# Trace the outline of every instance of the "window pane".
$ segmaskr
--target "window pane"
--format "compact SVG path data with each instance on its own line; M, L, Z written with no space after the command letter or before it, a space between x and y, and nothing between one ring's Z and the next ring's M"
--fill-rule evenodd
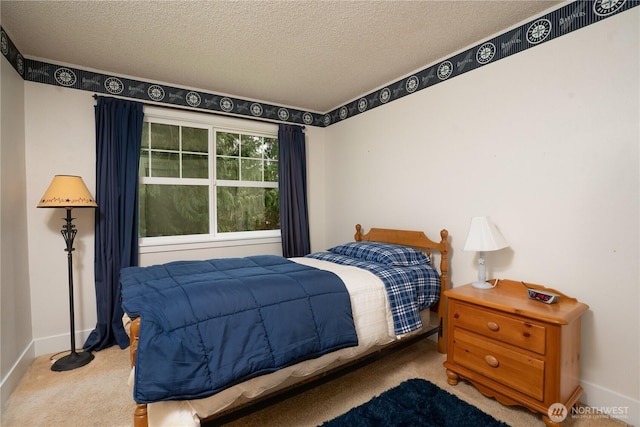
M151 176L156 177L180 177L180 171L179 154L177 153L155 152L151 152Z
M264 138L264 155L265 159L277 160L278 158L279 147L278 146L278 138Z
M262 181L262 160L255 160L241 159L241 181Z
M265 215L264 219L265 225L264 229L273 230L277 230L281 228L280 219L279 192L277 188L263 188L264 195L265 209Z
M278 182L278 163L277 161L273 161L267 160L266 162L265 160L264 173L264 181L271 182Z
M239 156L240 138L239 134L235 134L223 132L217 132L216 135L216 155L235 156Z
M149 148L149 125L151 125L147 122L143 122L142 137L141 148Z
M140 159L139 168L140 166L139 176L148 177L150 173L149 158L149 151L147 150L142 150L140 155Z
M209 195L207 186L156 185L140 185L140 226L140 237L150 237L184 235L205 234L209 233Z
M231 232L265 230L276 230L280 228L278 190L273 188L217 187L217 232Z
M207 153L208 151L208 129L184 127L182 129L182 150L185 151Z
M262 158L262 138L257 136L247 135L241 135L241 157L258 158Z
M151 129L151 148L155 149L174 150L179 150L179 126L153 123L150 123Z
M220 180L239 180L239 159L235 158L230 158L216 157L216 178Z
M182 158L183 160L183 178L208 178L208 157L205 155L199 155L183 154Z

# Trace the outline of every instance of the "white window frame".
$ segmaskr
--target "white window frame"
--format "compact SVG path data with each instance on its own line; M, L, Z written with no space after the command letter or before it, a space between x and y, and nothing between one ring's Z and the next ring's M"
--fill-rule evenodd
M174 236L146 237L139 237L139 243L140 253L148 253L181 250L202 249L219 247L274 243L281 243L281 237L280 230L266 230L223 233L218 233L216 225L216 188L219 184L236 187L253 186L251 182L215 180L215 132L235 132L273 138L277 138L278 128L277 124L188 111L173 110L149 106L144 106L144 112L145 118L150 118L155 123L160 123L210 129L209 138L209 168L210 174L208 179L190 179L180 178L179 185L187 185L191 183L201 185L206 182L209 187L210 219L209 234ZM146 177L139 177L141 184L151 184L174 183L175 178ZM279 183L273 183L276 189Z

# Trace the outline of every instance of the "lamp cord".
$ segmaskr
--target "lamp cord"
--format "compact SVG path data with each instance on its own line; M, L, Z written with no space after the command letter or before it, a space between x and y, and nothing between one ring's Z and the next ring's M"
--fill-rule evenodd
M49 357L50 362L52 362L52 363L56 361L60 355L68 352L71 353L71 350L65 350L54 354ZM78 350L77 348L76 351Z
M530 289L534 289L528 286L527 285L524 281L520 281L520 282L525 288Z

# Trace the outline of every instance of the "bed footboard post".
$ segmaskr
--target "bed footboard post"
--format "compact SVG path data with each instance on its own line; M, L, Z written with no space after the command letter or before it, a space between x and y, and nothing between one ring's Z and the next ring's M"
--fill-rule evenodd
M447 352L446 327L445 323L446 317L446 306L444 293L449 287L449 267L448 254L449 250L448 237L448 231L444 228L440 233L441 237L440 248L441 258L440 262L441 282L440 296L437 310L438 322L440 327L440 331L438 335L438 342L437 346L438 352L445 354Z
M130 329L130 348L131 366L134 367L136 359L139 339L140 327L140 316L132 321ZM134 427L148 427L148 421L147 404L136 404L133 417Z
M130 328L130 336L129 334L130 342L130 355L131 367L135 366L138 344L139 340L140 324L140 317L133 319Z
M134 427L148 427L147 404L136 404L136 407L134 411L134 424L133 422Z

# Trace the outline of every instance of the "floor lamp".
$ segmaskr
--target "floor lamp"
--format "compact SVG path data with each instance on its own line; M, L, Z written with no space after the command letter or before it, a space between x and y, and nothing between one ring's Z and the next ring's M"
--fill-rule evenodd
M74 312L73 279L73 265L72 256L74 239L77 231L72 221L71 212L72 208L96 208L97 204L80 176L56 175L45 193L40 200L37 208L66 208L66 222L63 226L61 232L65 240L68 263L69 309L70 321L71 353L57 360L50 368L54 371L67 371L87 365L95 357L89 352L76 352L75 339Z

